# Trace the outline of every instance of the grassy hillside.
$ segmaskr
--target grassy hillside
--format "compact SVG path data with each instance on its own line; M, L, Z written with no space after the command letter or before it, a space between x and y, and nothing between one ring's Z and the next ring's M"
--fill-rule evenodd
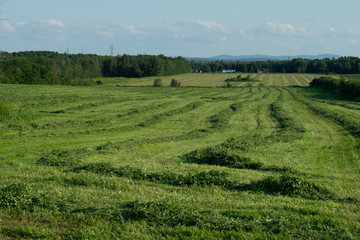
M136 239L266 239L293 239L300 238L323 239L360 239L360 174L359 169L360 104L342 99L335 95L316 89L295 87L197 88L110 87L106 86L90 87L1 85L0 103L7 107L0 116L0 238L5 239ZM285 85L292 85L291 81L310 81L309 75L265 75L261 81L281 82ZM182 85L187 86L185 79L205 76L190 74L178 76ZM118 79L117 85L131 85L136 80ZM222 75L213 75L213 86L221 82ZM152 80L140 79L137 83L152 84Z
M253 80L260 80L256 81L232 82L232 86L245 86L249 85L256 86L289 86L293 85L302 86L308 86L309 84L314 78L319 77L319 75L311 74L244 74L238 73L232 74L224 74L220 73L216 74L212 73L211 74L203 73L202 74L196 73L188 73L179 75L159 77L133 78L123 78L101 79L106 85L111 86L152 86L155 78L161 78L163 82L164 86L169 86L172 78L180 82L182 86L196 86L205 87L212 86L212 87L216 86L220 87L225 85L225 80L229 78L235 78L239 75L245 77L250 75Z

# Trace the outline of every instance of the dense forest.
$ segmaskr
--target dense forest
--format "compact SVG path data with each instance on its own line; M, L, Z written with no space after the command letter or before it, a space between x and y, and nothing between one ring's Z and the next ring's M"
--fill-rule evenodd
M102 72L103 76L108 77L116 77L120 76L125 77L134 77L157 76L162 76L186 73L190 72L190 63L182 57L172 58L161 55L157 56L145 55L132 56L128 55L121 55L123 56L112 57L108 57L103 61Z
M356 74L360 73L360 58L356 57L343 57L336 59L335 58L329 59L330 58L312 60L299 58L290 60L282 61L265 61L243 62L238 61L234 62L217 61L213 62L199 62L191 61L191 68L204 72L220 72L225 69L233 69L239 72L245 72L254 73L266 69L270 70L271 72L282 73L326 73L349 74Z
M181 57L167 57L163 55L154 56L152 55L135 55L102 56L91 54L76 54L60 53L45 51L29 51L27 52L18 52L12 53L0 52L0 83L41 84L86 85L95 83L94 78L101 77L139 77L172 75L190 72L193 69L204 72L220 72L225 69L233 69L239 72L247 72L252 73L264 70L280 73L326 73L349 74L356 74L360 73L360 58L356 57L342 57L338 59L322 59L310 60L301 58L283 61L235 62L214 61L216 62L202 62L188 61Z
M34 52L2 53L0 57L0 83L40 84L88 85L93 83L92 78L103 77L134 77L157 76L170 75L190 72L190 63L182 57L173 58L162 55L157 56L145 55L129 56L131 55L114 56L101 56L90 54L60 54L55 52L40 51Z

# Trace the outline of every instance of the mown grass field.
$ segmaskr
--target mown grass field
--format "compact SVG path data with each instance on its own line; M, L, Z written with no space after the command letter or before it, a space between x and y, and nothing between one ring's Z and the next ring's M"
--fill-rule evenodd
M0 113L0 239L360 239L360 166L359 161L360 103L346 100L337 95L306 87L279 87L257 86L240 88L162 87L113 87L104 85L95 87L0 85L0 100L9 107ZM285 75L279 80L276 75L268 75L269 85L279 81L286 85L292 85L290 81L307 81L311 76Z
M189 74L184 74L172 76L156 77L132 78L113 78L101 79L106 85L111 86L152 86L155 78L160 78L162 81L164 86L169 86L172 79L174 79L180 82L181 86L216 87L221 87L225 85L225 80L229 78L235 78L239 75L244 77L248 75L253 79L259 81L250 82L246 81L240 82L233 82L232 85L235 86L249 86L247 85L256 86L294 86L292 85L301 86L309 86L309 84L314 78L319 77L319 75L313 74L267 74L251 73L253 74L235 73L226 74L220 73L215 74L213 73L201 73L203 74L195 73L187 73Z

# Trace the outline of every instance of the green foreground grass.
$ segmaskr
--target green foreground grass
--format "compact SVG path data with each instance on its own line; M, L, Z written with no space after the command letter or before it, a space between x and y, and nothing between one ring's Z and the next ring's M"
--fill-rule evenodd
M181 88L125 87L77 87L55 86L1 85L1 102L19 108L2 116L0 124L0 239L232 239L360 239L359 113L360 104L343 99L333 94L305 87L274 87L210 88L189 87Z

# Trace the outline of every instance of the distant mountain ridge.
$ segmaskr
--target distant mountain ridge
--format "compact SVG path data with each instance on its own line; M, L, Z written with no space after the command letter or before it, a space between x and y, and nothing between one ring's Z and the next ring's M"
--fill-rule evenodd
M338 58L342 56L331 54L309 55L284 56L261 55L260 54L252 55L247 55L237 56L222 54L224 55L220 55L212 57L207 58L191 57L186 57L187 60L191 60L204 62L215 61L222 61L220 60L227 61L265 61L272 60L274 61L289 60L297 58L310 59L315 59L334 58Z

